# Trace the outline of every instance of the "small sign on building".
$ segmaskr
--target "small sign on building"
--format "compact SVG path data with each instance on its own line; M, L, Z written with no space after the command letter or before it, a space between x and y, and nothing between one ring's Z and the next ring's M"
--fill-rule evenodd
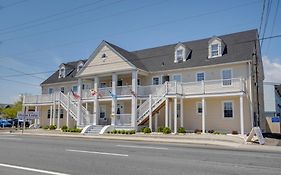
M280 123L280 118L278 117L272 117L271 120L272 118L272 123Z
M39 119L39 112L37 111L30 111L26 112L19 112L17 113L17 117L19 120L23 120L30 119L30 120L35 119Z

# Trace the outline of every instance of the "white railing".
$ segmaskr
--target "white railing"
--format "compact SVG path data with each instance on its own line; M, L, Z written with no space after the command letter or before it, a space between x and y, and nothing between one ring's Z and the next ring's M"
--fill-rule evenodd
M156 85L142 86L138 86L137 93L138 96L149 96L151 94L155 94L159 89L159 88L163 86L162 84L160 85Z
M116 95L119 96L131 96L132 94L132 88L131 90L132 86L130 85L126 86L117 86L116 89Z
M118 126L131 126L131 114L116 114L115 117L115 125Z
M36 104L51 103L53 102L53 96L50 94L43 94L41 95L26 95L24 98L24 104Z

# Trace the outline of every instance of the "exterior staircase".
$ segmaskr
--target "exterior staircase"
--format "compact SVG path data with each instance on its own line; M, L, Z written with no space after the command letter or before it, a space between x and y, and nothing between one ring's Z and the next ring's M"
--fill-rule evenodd
M140 125L144 123L149 119L150 111L151 110L152 115L157 112L158 112L161 107L164 106L166 98L165 96L167 93L167 87L168 85L166 81L166 83L161 86L161 87L151 94L149 98L137 109L137 125Z
M102 125L92 125L90 130L89 128L89 130L85 132L85 134L96 135L98 135L104 126Z

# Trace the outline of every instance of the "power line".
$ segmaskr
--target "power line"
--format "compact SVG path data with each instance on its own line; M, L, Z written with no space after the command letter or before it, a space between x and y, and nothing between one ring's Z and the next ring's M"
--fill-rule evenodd
M36 24L32 24L27 26L20 27L13 30L8 31L4 32L1 32L0 35L11 33L18 32L18 30L23 30L28 29L34 27L38 27L38 26L53 22L57 21L70 17L83 14L83 13L92 12L94 10L106 7L111 6L118 3L122 2L124 0L116 0L118 1L108 3L104 5L99 6L91 9L88 9L84 11L68 15L62 17L49 20L41 22L39 21L40 22Z
M273 0L268 0L267 3L267 7L265 21L264 27L263 31L262 38L264 38L266 32L269 19L271 9L272 1ZM263 39L261 42L261 49L263 45Z
M28 1L29 0L19 0L21 1L14 2L9 4L2 7L0 5L0 10L12 7L17 5Z
M259 32L259 36L261 31L262 30L262 26L264 17L265 8L266 4L266 0L263 0L263 5L261 17L260 21Z
M142 30L156 27L164 25L178 22L182 22L184 20L188 20L194 18L211 15L211 14L215 14L227 11L238 8L250 5L257 2L257 0L253 0L255 1L252 1L234 6L228 8L218 9L220 10L215 10L204 13L189 16L176 19L167 21L165 21L155 24L144 26L142 27L119 32L108 35L106 36L114 36L126 33L134 32ZM82 40L74 42L68 42L50 47L39 49L29 50L31 51L19 52L15 54L18 55L23 55L23 54L39 52L43 50L54 48L67 46L71 45L75 45L79 43L87 42L88 41L92 41L93 39L85 39L87 40ZM94 39L98 39L99 38L94 38ZM0 61L2 57L0 57ZM100 38L102 38L101 36Z
M20 71L16 69L9 67L1 65L0 66L2 67L13 71L16 72L26 75L27 75L27 73L26 73L22 71ZM37 76L36 76L32 74L28 74L30 76L36 78L43 80L44 80L44 78Z
M41 32L34 33L22 36L9 38L2 40L2 42L5 42L13 40L21 39L26 38L33 37L37 35L53 32L56 32L61 30L68 29L66 30L76 27L80 27L80 26L85 24L90 23L96 22L106 18L115 17L126 13L138 11L137 10L143 9L147 7L151 7L155 5L159 5L167 2L169 1L164 1L163 3L159 3L159 1L152 1L153 3L146 4L142 6L122 11L108 15L107 15L100 17L92 19L78 23L75 24L65 25L61 27L55 28L50 30L46 30Z
M20 81L7 79L5 78L1 78L0 76L0 79L11 82L23 85L34 86L39 88L41 86L34 84L28 83Z

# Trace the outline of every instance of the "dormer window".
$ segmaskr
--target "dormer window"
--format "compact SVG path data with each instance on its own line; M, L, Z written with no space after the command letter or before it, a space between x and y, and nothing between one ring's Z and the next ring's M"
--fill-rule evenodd
M80 62L77 67L77 72L78 72L82 69L84 64L82 63L84 62Z
M64 78L65 76L65 67L61 67L59 71L59 78Z
M183 49L178 49L176 52L176 58L178 62L183 60Z
M223 41L219 38L215 36L211 38L208 43L209 44L208 49L208 58L212 58L219 57L223 55L225 49L225 45Z
M211 47L211 56L214 57L219 55L219 44L212 44Z
M175 48L175 55L174 62L177 63L184 61L186 61L186 50L185 45L181 44L183 43L178 43Z

